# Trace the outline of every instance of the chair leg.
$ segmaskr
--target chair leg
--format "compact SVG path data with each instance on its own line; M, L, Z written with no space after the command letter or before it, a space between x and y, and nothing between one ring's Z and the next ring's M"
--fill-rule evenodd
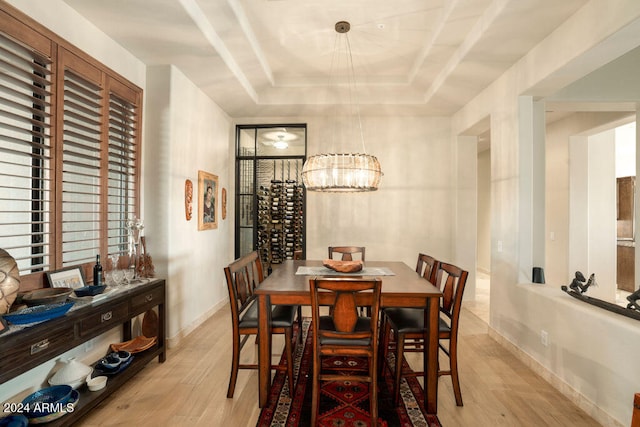
M320 391L319 384L319 377L320 373L319 371L320 367L319 358L316 356L314 356L313 368L312 393L311 423L311 426L316 426L318 413L319 409L319 395Z
M303 325L302 324L303 320L301 306L298 306L297 314L298 332L297 336L297 340L296 342L302 343L302 329Z
M404 350L404 344L405 338L404 334L398 332L396 335L396 351L395 355L396 361L395 371L394 392L394 403L397 407L399 403L400 391L400 387L402 375L402 366Z
M378 372L377 361L377 356L378 355L374 354L370 361L370 375L371 379L370 388L370 400L371 424L373 427L377 426L378 416L378 392L377 394L378 386L377 381L378 377L377 372Z
M234 332L233 340L232 361L232 365L227 394L227 398L233 398L236 383L239 366L240 348L240 335Z
M450 340L449 345L449 358L453 389L457 406L463 406L463 404L459 379L458 373L457 354L457 344L456 340Z
M293 365L292 349L293 333L293 328L285 328L285 350L287 366L287 370L289 389L289 396L294 396L294 388Z
M382 317L380 330L378 368L378 374L381 379L385 374L385 367L387 366L389 346L389 338L391 331L390 325L385 319L383 314Z

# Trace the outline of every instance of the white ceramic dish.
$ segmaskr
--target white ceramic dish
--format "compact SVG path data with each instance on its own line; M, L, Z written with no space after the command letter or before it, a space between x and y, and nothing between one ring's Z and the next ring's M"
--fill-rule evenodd
M102 389L106 386L107 381L107 377L105 376L96 376L98 377L91 378L87 377L87 385L90 391L98 391Z
M83 363L72 358L65 362L63 362L64 366L57 371L48 381L50 385L62 385L64 384L69 385L74 389L76 389L84 383L86 377L92 373L93 369Z

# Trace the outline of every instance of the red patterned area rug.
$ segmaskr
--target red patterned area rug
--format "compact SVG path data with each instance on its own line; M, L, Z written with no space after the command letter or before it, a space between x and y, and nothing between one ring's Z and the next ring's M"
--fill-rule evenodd
M295 390L290 398L285 372L279 370L275 376L267 405L262 410L256 426L260 427L275 426L279 427L310 426L311 412L313 353L310 319L305 319L303 323L303 346L297 346L294 363ZM368 384L348 381L322 382L318 426L363 427L370 426ZM379 408L379 427L442 427L436 415L427 415L424 409L424 392L415 376L403 379L401 389L402 404L394 408L392 395L393 380L386 370L387 374L379 384L378 402ZM335 370L351 371L365 368L366 363L356 358L336 357L323 361L323 367L329 367ZM280 363L285 365L284 356Z

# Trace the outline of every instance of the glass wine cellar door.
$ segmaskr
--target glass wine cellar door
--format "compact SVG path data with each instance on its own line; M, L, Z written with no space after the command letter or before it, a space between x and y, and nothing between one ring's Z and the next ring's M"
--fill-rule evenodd
M237 125L236 130L236 159L235 254L236 258L258 249L266 273L276 264L282 263L285 259L305 258L305 238L306 234L305 213L305 193L301 177L302 167L306 157L306 125Z

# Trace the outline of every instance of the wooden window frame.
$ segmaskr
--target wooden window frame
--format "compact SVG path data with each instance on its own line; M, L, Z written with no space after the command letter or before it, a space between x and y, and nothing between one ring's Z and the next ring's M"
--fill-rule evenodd
M21 275L21 290L28 290L45 286L45 273L68 266L63 264L62 241L62 218L63 214L62 191L62 155L64 136L64 117L63 113L64 85L64 71L71 68L85 78L100 86L103 93L101 111L99 155L100 156L98 217L99 241L96 251L104 257L109 253L109 204L110 130L110 100L115 97L131 104L133 129L130 135L131 158L129 159L133 185L133 203L127 202L127 215L139 216L140 208L140 172L142 149L142 110L143 90L114 71L71 44L12 6L4 2L0 2L0 32L51 60L50 133L49 142L51 175L47 229L49 234L48 245L49 264L40 271ZM84 269L87 278L95 259L76 264Z

